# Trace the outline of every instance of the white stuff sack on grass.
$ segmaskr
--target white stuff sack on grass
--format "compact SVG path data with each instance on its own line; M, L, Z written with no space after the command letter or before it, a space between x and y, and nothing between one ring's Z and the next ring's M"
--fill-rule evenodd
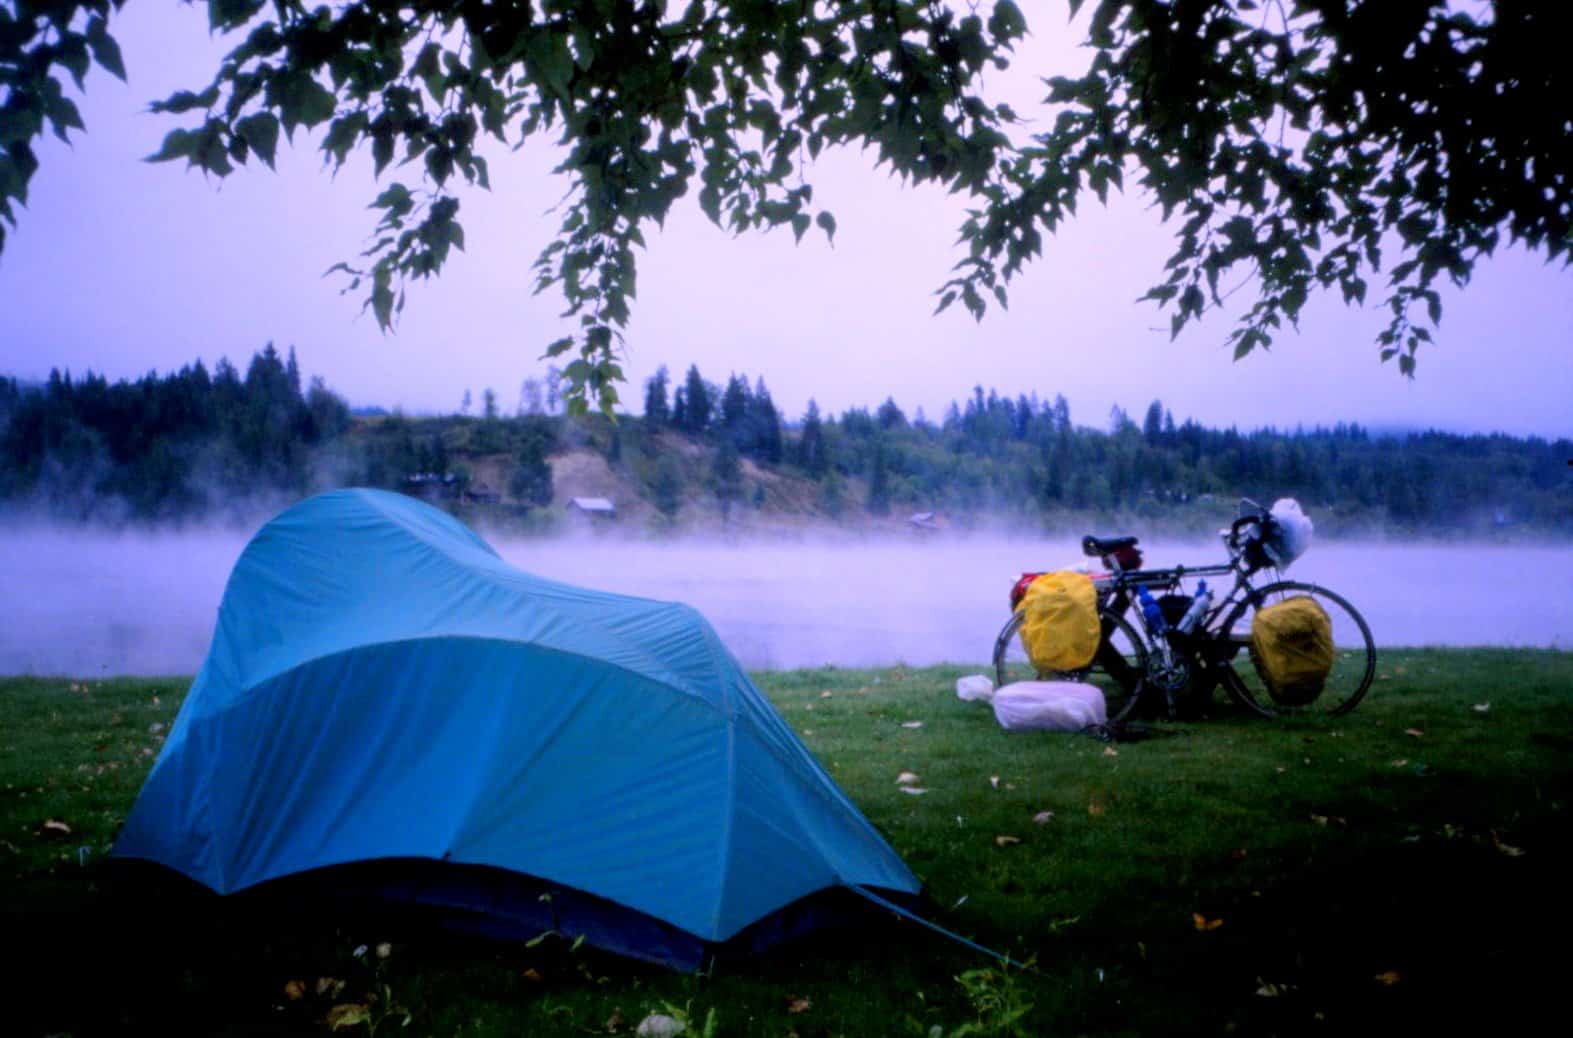
M1296 499L1284 498L1275 502L1270 510L1273 528L1263 547L1278 568L1284 569L1306 552L1311 544L1314 529L1311 519L1305 515Z
M1107 724L1107 707L1102 691L1094 685L1076 682L1029 681L1009 684L996 691L991 702L997 719L1003 728L1010 731L1035 730L1078 732L1090 726Z
M986 675L975 674L959 678L956 683L956 691L958 698L964 701L981 701L988 702L993 698L994 692L993 682Z

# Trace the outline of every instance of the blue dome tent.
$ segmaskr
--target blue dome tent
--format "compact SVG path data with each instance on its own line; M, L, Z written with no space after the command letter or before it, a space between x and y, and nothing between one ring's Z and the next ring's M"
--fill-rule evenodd
M531 938L548 927L614 951L692 969L717 947L764 944L806 927L837 890L874 888L886 895L915 895L918 880L823 770L694 610L685 606L587 590L533 577L510 566L470 529L436 509L398 494L360 489L330 492L299 503L263 526L238 559L222 599L213 644L114 849L115 856L164 865L223 895L308 876L329 877L346 890L446 909L491 933Z

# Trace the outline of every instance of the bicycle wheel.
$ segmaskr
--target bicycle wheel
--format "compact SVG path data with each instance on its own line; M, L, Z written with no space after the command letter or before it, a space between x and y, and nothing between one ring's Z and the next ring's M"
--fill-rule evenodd
M1099 687L1105 695L1108 722L1123 720L1133 710L1144 687L1148 664L1148 650L1132 626L1121 617L1107 612L1100 613L1103 633L1098 652L1090 667L1070 672L1041 672L1031 663L1019 634L1025 613L1017 610L1003 628L996 641L993 658L998 686L1028 680L1062 680L1089 681Z
M1287 581L1274 583L1253 591L1250 597L1235 608L1218 632L1217 643L1232 649L1232 658L1221 661L1220 668L1227 691L1242 706L1266 717L1298 715L1334 717L1349 713L1360 702L1372 683L1376 666L1376 650L1370 629L1359 613L1342 597L1317 585ZM1276 697L1247 651L1257 610L1299 595L1313 599L1327 615L1331 623L1334 652L1333 665L1319 694L1307 704L1288 703Z

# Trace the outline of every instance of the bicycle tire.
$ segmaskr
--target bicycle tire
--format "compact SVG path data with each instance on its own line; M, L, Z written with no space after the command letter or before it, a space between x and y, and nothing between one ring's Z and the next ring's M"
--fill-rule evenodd
M1220 659L1217 665L1229 696L1243 707L1264 717L1299 716L1341 717L1353 710L1368 692L1376 672L1376 648L1369 626L1357 610L1343 597L1318 585L1282 580L1253 590L1251 595L1234 608L1213 639L1219 645L1229 647L1231 658ZM1240 651L1249 645L1252 621L1258 609L1293 596L1307 596L1315 600L1331 619L1334 645L1334 664L1321 693L1307 705L1294 706L1275 701L1251 658Z
M1103 631L1097 656L1089 667L1074 671L1039 671L1030 661L1018 634L1025 614L1018 609L1003 627L995 643L993 660L998 687L1023 680L1065 680L1090 682L1098 686L1105 696L1108 723L1119 722L1132 713L1143 691L1148 668L1148 649L1131 624L1122 617L1106 611L1100 612Z

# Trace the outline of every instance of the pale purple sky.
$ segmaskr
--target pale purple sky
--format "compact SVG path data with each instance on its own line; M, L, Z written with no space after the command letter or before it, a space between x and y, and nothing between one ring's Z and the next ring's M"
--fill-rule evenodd
M1152 399L1210 425L1364 424L1573 436L1573 275L1518 250L1506 250L1480 267L1466 292L1444 291L1444 324L1411 383L1377 360L1373 338L1384 324L1382 309L1350 310L1331 297L1315 301L1273 350L1233 364L1223 343L1229 327L1219 316L1169 342L1167 313L1135 300L1159 274L1172 239L1138 194L1087 204L1011 289L1011 308L975 324L959 307L933 318L934 292L960 254L953 244L965 202L936 191L902 188L856 151L822 157L811 173L818 203L836 212L840 228L833 248L814 230L795 248L788 232L734 238L714 227L685 199L642 257L623 397L637 411L645 378L664 363L679 377L692 361L714 382L735 371L764 377L779 407L795 420L812 395L830 412L894 397L910 414L921 405L932 419L978 384L1007 393L1066 394L1077 423L1102 426L1116 403L1138 418ZM567 331L559 296L533 296L529 265L558 226L549 210L567 186L549 173L558 156L549 146L490 153L494 190L463 195L468 252L454 256L439 281L415 285L397 333L386 337L323 270L358 253L374 223L366 206L378 189L366 161L357 158L334 179L322 170L315 139L298 134L293 149L281 146L277 174L255 165L218 183L173 165L141 163L177 121L145 112L148 101L205 84L232 40L209 40L203 9L137 0L114 22L130 74L129 87L94 69L81 107L88 129L69 149L51 137L43 144L30 202L0 258L0 371L37 379L54 366L124 377L227 356L239 365L266 341L297 348L303 365L353 401L421 412L456 410L465 391L493 387L507 411L517 404L521 380L544 372L543 345ZM1058 10L1040 15L1011 76L997 76L1000 95L1024 111L1038 92L1028 74L1072 72L1078 56Z

